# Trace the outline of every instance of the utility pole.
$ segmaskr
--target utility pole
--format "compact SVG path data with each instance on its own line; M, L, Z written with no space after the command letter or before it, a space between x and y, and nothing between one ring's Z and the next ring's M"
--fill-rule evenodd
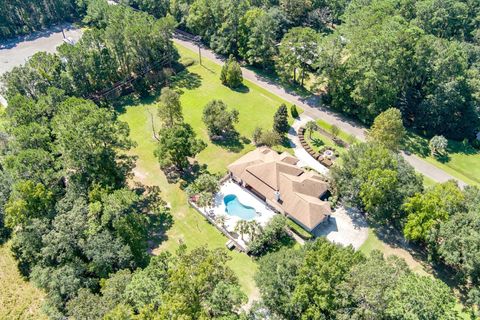
M201 50L201 36L196 36L195 35L194 40L197 44L198 48L199 60L200 65L202 65Z

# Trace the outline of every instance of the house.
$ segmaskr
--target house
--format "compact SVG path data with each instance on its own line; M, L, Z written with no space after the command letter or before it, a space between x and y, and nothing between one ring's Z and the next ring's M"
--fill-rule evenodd
M255 194L276 210L288 216L308 231L312 231L321 223L327 220L331 214L330 204L323 200L328 194L328 185L318 173L305 170L297 166L299 159L285 152L281 154L267 147L262 147L248 153L228 166L230 177Z

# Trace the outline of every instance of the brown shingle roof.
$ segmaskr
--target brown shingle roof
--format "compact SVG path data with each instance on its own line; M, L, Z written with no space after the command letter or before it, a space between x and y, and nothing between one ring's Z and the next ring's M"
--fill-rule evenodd
M243 181L265 197L269 203L282 210L309 229L312 230L329 215L331 211L329 203L319 199L328 189L327 185L318 174L310 171L306 171L296 166L298 159L286 153L279 154L269 148L263 147L248 153L228 166L229 171L238 179ZM281 201L277 203L275 195L278 190Z

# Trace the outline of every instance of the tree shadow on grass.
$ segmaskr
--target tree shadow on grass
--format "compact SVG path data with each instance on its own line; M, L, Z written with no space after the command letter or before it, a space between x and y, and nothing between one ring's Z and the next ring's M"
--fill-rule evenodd
M210 139L213 144L221 147L228 150L230 152L238 153L244 149L244 145L250 143L249 139L245 137L241 137L237 132L233 133L232 133L226 137L218 137L214 139Z
M201 76L195 73L192 73L187 70L185 70L173 76L169 79L170 81L170 87L180 93L184 93L182 89L192 90L197 88L201 86L201 80L202 80Z
M232 88L233 91L241 93L248 93L250 91L248 87L243 84L241 84L241 85L235 88Z
M433 274L449 286L449 287L459 289L461 292L463 289L462 280L462 275L444 264L440 262L432 261L425 246L418 243L407 241L399 230L392 226L375 225L371 224L374 228L376 236L385 243L394 248L399 248L404 250L411 254L413 258L423 266L423 268Z
M409 131L406 136L404 140L403 147L405 151L419 155L422 157L428 157L430 153L430 149L428 143L428 139L422 137L414 133Z

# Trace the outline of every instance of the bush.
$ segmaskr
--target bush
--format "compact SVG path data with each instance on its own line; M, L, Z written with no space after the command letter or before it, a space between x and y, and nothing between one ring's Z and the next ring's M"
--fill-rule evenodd
M195 64L195 60L191 58L187 58L189 57L185 58L181 58L179 62L186 68L191 66Z
M291 106L291 115L293 118L297 118L299 115L296 105L295 104Z
M243 79L242 71L240 66L233 56L234 55L230 55L230 56L226 63L222 67L220 78L222 84L227 86L231 88L236 88L242 85Z
M313 238L313 236L311 233L304 229L292 220L288 218L287 222L289 229L300 237L305 240L309 240Z
M253 141L255 145L259 145L261 142L261 140L263 132L261 128L259 127L255 127L252 137Z
M262 133L261 132L260 140L257 145L264 145L270 147L280 144L282 138L278 132L271 130L273 131L266 131Z

